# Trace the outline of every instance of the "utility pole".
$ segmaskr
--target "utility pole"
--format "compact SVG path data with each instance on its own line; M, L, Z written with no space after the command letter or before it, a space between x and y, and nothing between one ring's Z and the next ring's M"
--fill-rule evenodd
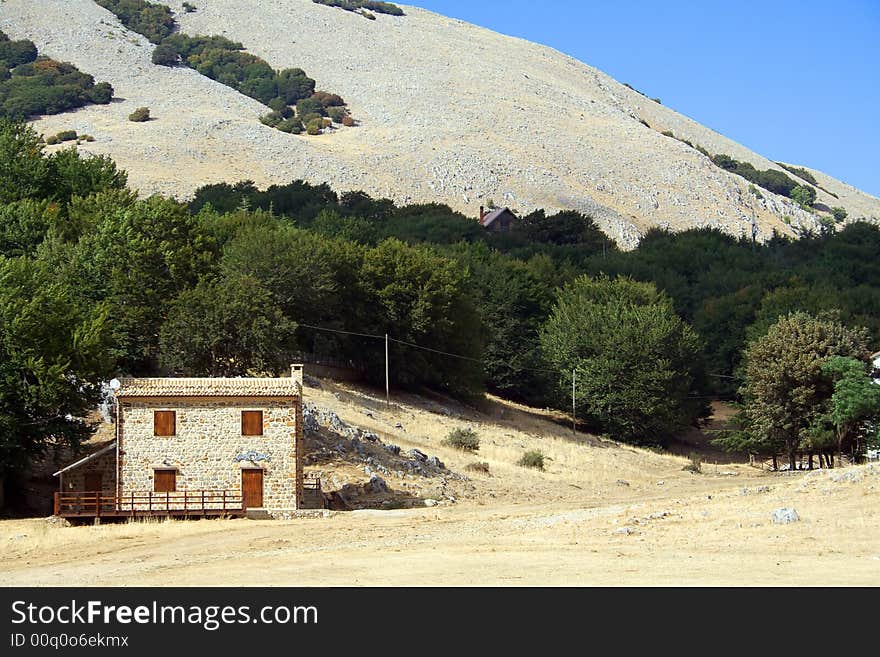
M576 434L576 373L576 369L572 369L572 426L573 434Z
M390 406L390 394L389 371L389 336L386 332L385 337L385 372L386 394L386 404Z

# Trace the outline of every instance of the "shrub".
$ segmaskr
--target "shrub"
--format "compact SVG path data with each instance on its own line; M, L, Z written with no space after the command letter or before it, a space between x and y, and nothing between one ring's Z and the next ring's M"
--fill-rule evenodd
M464 451L474 452L479 449L479 437L471 428L452 430L442 442L445 445Z
M69 141L77 139L77 134L75 130L66 130L64 131L60 131L56 136L59 141Z
M319 117L311 120L306 126L306 131L308 135L317 135L321 134L322 129L323 125L323 119Z
M154 50L152 56L152 62L157 65L172 67L177 65L180 61L180 57L177 51L169 45L164 43L158 45Z
M668 137L675 138L675 137L674 133L670 130L665 130L667 131L663 131L661 134Z
M518 465L522 466L542 470L544 469L544 455L538 450L530 450L525 452L521 459L519 460Z
M336 106L327 108L327 112L332 121L336 123L342 123L347 114L347 110L343 107L334 107Z
M183 1L182 6L186 13L192 13L196 11L196 7L190 3L188 2L184 2Z
M101 82L94 85L94 86L89 92L89 100L95 104L107 104L111 101L113 93L113 88L108 82Z
M811 207L815 202L817 194L815 188L805 185L797 185L790 193L790 198L805 208Z
M55 145L61 142L57 135L53 135L46 138L45 143L48 145Z
M708 157L710 157L709 153L705 148L698 144L694 145L695 150Z
M659 104L662 104L661 100L658 98L651 98L651 100Z
M349 115L347 115L342 118L342 124L347 127L353 127L357 125L356 121Z
M749 184L748 189L749 192L759 199L763 199L764 197L760 190L752 184Z
M326 117L322 119L322 128L326 128L331 126L333 122L330 118Z
M302 122L298 118L292 117L282 121L275 127L283 132L294 134L301 134L304 129Z
M370 20L376 20L376 16L372 13L368 11L365 9L361 9L359 13L364 17Z
M283 118L279 111L273 111L269 113L260 117L259 119L261 123L270 127L276 127L282 122Z
M158 44L173 32L175 23L171 10L166 6L148 2L144 0L95 0L99 5L115 14L126 27L144 36L154 44Z
M841 207L834 207L831 211L835 221L839 223L844 221L848 215L847 210Z
M372 10L373 12L397 16L403 16L405 12L399 7L391 3L374 0L312 0L317 4L340 8L347 11L359 13L370 19L375 20L376 17L366 10Z
M646 120L640 118L639 121L641 124L649 128L651 127Z
M470 471L479 472L486 474L489 474L490 470L489 464L486 462L474 462L467 465L466 469Z
M818 185L817 181L811 173L805 169L800 167L790 166L777 161L777 165L804 180L812 185Z
M145 122L150 120L150 112L149 108L145 107L139 107L134 112L129 115L128 119L133 122Z
M694 473L701 473L701 467L702 463L701 456L695 452L691 452L689 455L690 462L684 466L683 465L682 471L688 471Z
M311 97L311 99L319 103L325 108L334 107L344 107L346 103L339 95L323 91L316 91Z

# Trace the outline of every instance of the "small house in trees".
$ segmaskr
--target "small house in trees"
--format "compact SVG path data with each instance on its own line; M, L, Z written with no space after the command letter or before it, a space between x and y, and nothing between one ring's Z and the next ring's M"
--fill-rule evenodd
M482 205L480 206L479 215L479 222L482 227L490 231L497 232L510 230L514 223L518 218L508 207L492 209L487 213Z
M59 480L59 490L55 497L55 515L70 517L126 517L146 515L186 516L243 515L253 511L281 518L302 507L304 496L302 407L302 367L294 364L290 378L123 378L115 393L116 419L116 440L55 473Z

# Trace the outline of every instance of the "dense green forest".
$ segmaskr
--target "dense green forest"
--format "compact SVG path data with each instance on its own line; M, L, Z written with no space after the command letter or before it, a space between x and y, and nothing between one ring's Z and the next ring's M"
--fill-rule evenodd
M471 400L486 390L535 405L566 408L570 402L572 371L576 375L579 415L584 427L635 443L662 444L704 415L711 396L757 404L769 388L757 376L768 369L761 361L780 350L755 346L781 332L780 324L797 311L820 323L801 331L843 336L835 342L810 338L803 343L816 355L803 380L824 412L796 434L802 446L808 437L836 435L839 443L863 445L836 411L832 395L863 388L866 355L880 340L880 228L867 222L854 222L835 232L792 240L778 236L761 245L703 228L676 234L651 230L634 251L620 252L589 217L573 212L528 214L508 233L488 233L474 220L439 204L402 206L358 192L338 194L328 186L297 182L260 191L249 182L203 186L189 204L157 196L140 199L109 157L82 157L73 146L46 156L39 136L23 123L0 121L0 293L0 465L9 472L52 445L74 443L89 433L81 417L99 399L98 381L116 375L233 375L284 371L295 353L306 352L348 360L380 384L384 374L384 343L370 336L391 335L391 384L398 389L434 388ZM795 439L760 444L754 440L764 418L757 406L729 445L780 451ZM831 355L857 359L861 380L848 362L827 373L822 368Z

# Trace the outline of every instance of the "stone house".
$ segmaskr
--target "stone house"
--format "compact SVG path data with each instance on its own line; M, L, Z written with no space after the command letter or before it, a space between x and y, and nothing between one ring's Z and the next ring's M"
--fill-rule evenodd
M116 440L54 474L60 478L55 507L57 515L215 515L243 515L249 510L260 509L273 516L286 516L302 506L303 482L302 367L294 365L288 378L123 378L116 392Z

